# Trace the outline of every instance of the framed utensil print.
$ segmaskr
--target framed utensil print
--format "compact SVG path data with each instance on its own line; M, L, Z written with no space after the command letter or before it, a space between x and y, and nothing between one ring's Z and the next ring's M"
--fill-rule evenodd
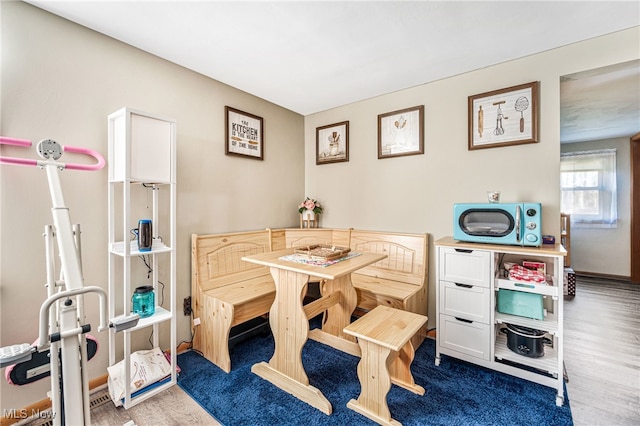
M393 157L422 154L424 153L424 105L413 107L378 115L378 159Z
M538 110L539 82L533 82L471 96L468 99L468 149L471 150L513 145L533 143L538 142Z
M225 105L225 154L252 158L260 160L264 160L263 118L238 110Z
M349 161L349 121L337 123L316 128L316 165Z

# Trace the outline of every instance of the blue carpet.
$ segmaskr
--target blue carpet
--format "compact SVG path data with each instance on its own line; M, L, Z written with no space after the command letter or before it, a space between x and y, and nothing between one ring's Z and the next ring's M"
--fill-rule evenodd
M196 352L190 351L178 355L178 364L181 369L177 384L225 426L320 425L374 425L375 423L346 407L347 402L358 397L360 388L355 367L360 359L311 340L304 347L302 356L304 365L311 384L322 391L333 407L333 414L328 416L250 372L252 364L270 359L273 353L273 338L257 336L236 345L231 352L232 370L228 375ZM435 342L428 338L417 351L412 370L416 382L425 388L425 396L420 396L393 385L388 395L388 404L393 417L405 425L527 425L572 425L572 417L565 388L565 403L563 407L556 407L554 389L470 364L444 355L440 367L434 366Z

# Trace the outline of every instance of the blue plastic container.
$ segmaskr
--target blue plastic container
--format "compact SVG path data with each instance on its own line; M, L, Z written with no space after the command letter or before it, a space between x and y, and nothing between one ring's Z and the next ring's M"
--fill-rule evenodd
M541 320L544 319L544 315L543 296L539 294L503 289L499 289L497 298L498 312L525 317Z
M148 317L154 314L155 310L155 297L153 287L149 285L141 286L136 288L132 297L133 313L137 314L142 318Z

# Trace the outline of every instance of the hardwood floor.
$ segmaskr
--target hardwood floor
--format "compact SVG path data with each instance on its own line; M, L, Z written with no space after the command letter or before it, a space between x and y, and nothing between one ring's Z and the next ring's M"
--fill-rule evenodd
M565 365L568 376L567 391L575 426L609 425L640 425L640 286L628 283L609 281L602 279L578 277L575 298L565 298L564 309L564 328L565 332L564 355Z
M575 426L623 426L640 424L640 286L626 283L578 277L575 298L565 298L564 308L565 316L565 342L564 346L566 371L569 379L567 389ZM220 425L178 386L174 387L128 410L114 407L111 401L92 408L92 424L98 426L119 426L131 421L138 426L154 425L161 426L190 424L197 425Z
M121 407L116 408L110 400L105 404L91 409L92 426L118 426L123 425L132 420L131 426L171 426L194 425L202 426L209 425L221 425L215 419L178 386L173 386L167 390L127 410Z
M213 417L178 386L174 386L127 410L122 407L115 407L106 388L94 391L91 396L91 426L180 426L184 425L205 426L222 426ZM16 424L16 426L52 426L53 422L49 416L45 415L41 418Z

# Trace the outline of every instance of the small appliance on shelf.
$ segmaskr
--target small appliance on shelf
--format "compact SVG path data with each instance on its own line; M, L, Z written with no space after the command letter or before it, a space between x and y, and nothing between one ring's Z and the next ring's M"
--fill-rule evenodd
M145 251L151 251L152 249L153 238L152 235L152 221L148 219L141 219L138 223L138 228L136 233L138 241L138 250L142 252Z
M453 211L453 239L460 241L499 244L539 247L542 243L542 208L540 203L464 203L454 204Z

